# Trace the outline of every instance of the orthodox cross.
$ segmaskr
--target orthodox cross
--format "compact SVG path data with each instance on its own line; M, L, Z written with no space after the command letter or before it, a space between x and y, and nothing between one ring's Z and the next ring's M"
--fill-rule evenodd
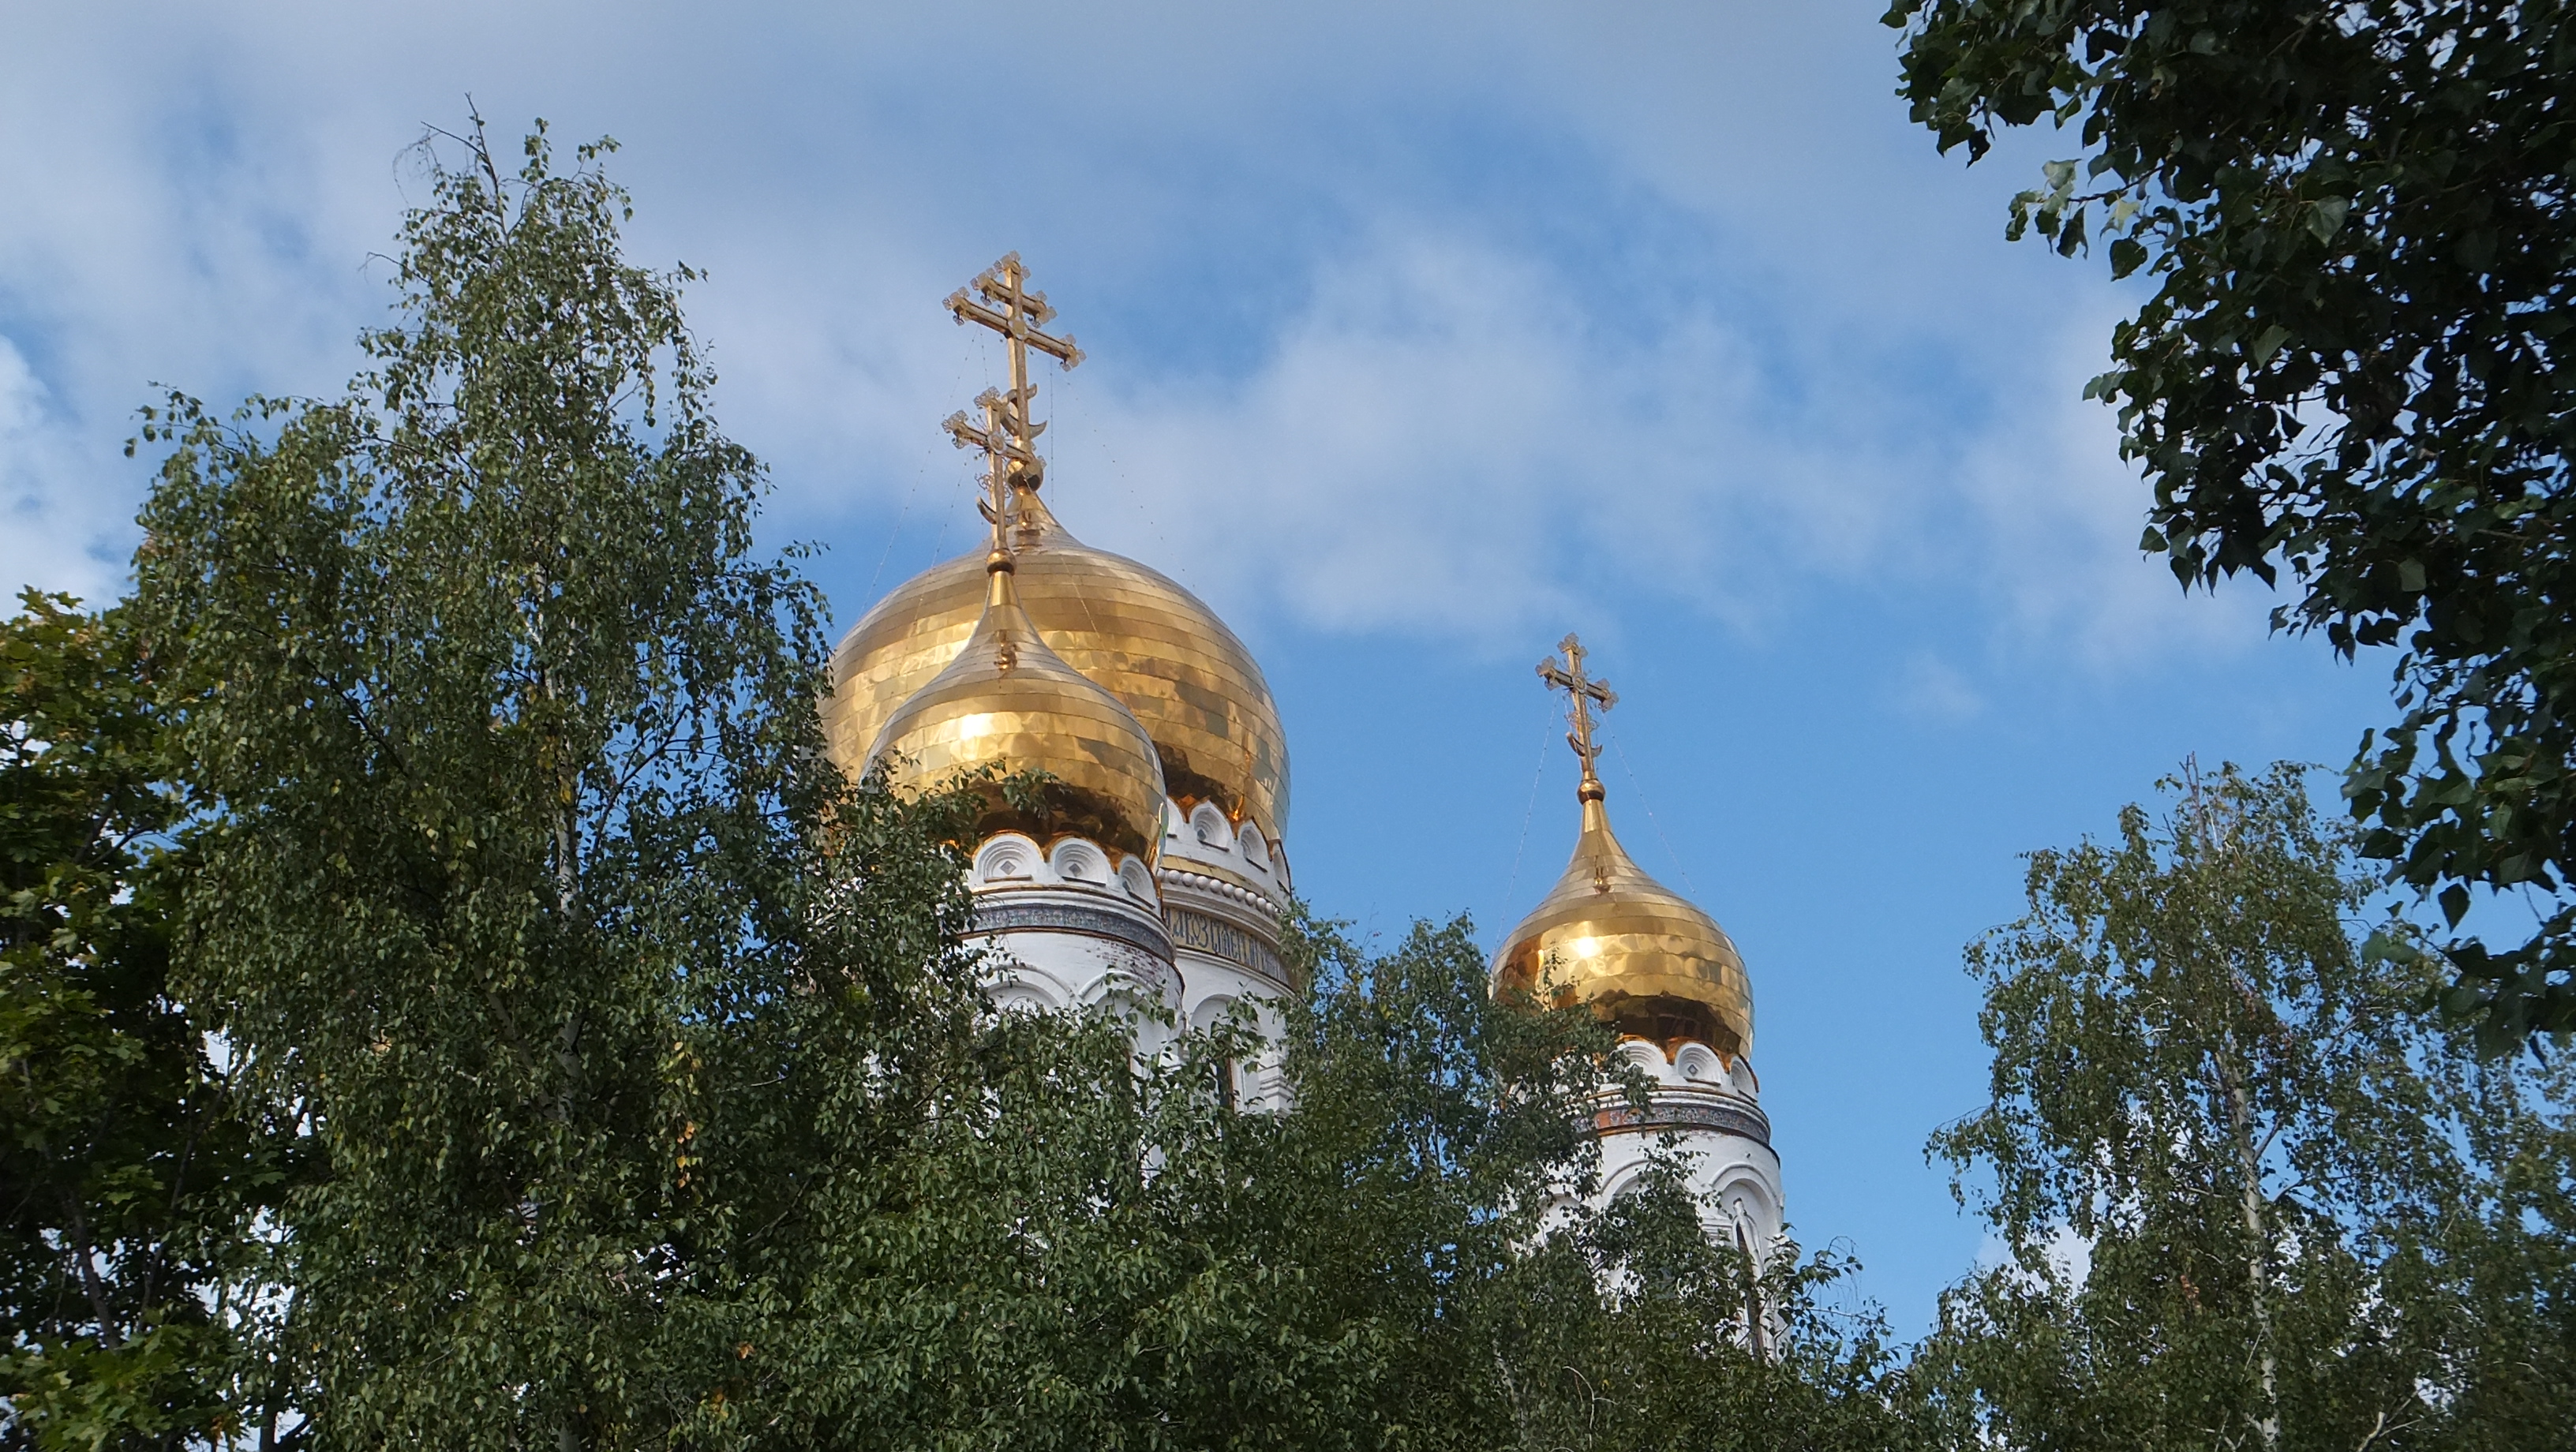
M1026 289L1028 273L1017 252L1009 253L945 302L960 326L971 321L999 333L1008 343L1010 386L1007 392L988 389L975 400L984 416L980 428L960 410L944 422L956 446L981 449L988 457L988 497L980 507L999 530L1011 484L1035 488L1042 478L1043 464L1034 442L1047 425L1030 420L1035 390L1029 379L1029 351L1032 347L1058 360L1069 371L1084 357L1071 336L1056 338L1038 330L1057 315L1043 294Z
M1594 763L1601 749L1593 740L1594 708L1605 713L1615 706L1618 698L1607 682L1588 678L1585 667L1586 653L1576 634L1569 633L1558 645L1566 660L1562 666L1553 655L1539 662L1536 672L1550 688L1568 693L1570 730L1566 738L1581 762L1583 781L1578 793L1588 799L1596 799L1601 791Z

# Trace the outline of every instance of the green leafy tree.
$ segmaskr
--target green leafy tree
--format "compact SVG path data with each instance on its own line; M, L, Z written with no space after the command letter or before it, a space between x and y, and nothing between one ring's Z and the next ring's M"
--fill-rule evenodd
M288 1132L245 1112L168 981L172 905L184 861L166 835L181 815L147 663L124 614L84 615L69 598L26 592L19 615L0 621L0 1042L0 1322L8 1338L0 1347L0 1447L173 1447L225 1436L264 1419L284 1388L265 1375L235 1381L235 1333L265 1312L255 1295L262 1258L252 1222L272 1204L293 1163Z
M1606 1209L1587 1213L1578 1200L1594 1189L1598 1152L1581 1130L1614 1056L1615 1034L1583 1011L1492 999L1486 961L1462 920L1437 931L1420 928L1393 954L1372 957L1326 926L1309 924L1305 947L1318 969L1313 1003L1296 1014L1289 1059L1300 1097L1280 1136L1303 1170L1302 1210L1282 1217L1306 1252L1352 1258L1318 1266L1320 1279L1366 1289L1400 1333L1388 1422L1405 1443L1466 1449L1890 1448L1901 1445L1892 1399L1898 1373L1873 1316L1837 1316L1818 1297L1848 1269L1836 1260L1753 1266L1709 1237L1673 1157Z
M723 1407L748 1444L796 1447L1594 1449L1895 1446L1897 1372L1871 1325L1837 1321L1810 1294L1838 1268L1786 1265L1757 1275L1753 1292L1780 1331L1768 1355L1746 1345L1747 1267L1707 1241L1695 1213L1666 1182L1596 1218L1565 1203L1587 1185L1592 1159L1575 1110L1597 1087L1610 1038L1589 1016L1492 1002L1483 957L1465 923L1418 927L1383 955L1364 952L1331 925L1302 921L1296 955L1315 974L1312 998L1290 1006L1286 1060L1298 1103L1284 1116L1237 1110L1215 1071L1254 1048L1241 1024L1177 1038L1140 1062L1122 1019L1014 1014L975 1020L975 1072L887 1158L822 1147L810 1163L895 1166L814 1185L774 1244L777 1302Z
M1385 954L1367 952L1331 924L1300 920L1295 955L1312 978L1311 997L1291 1007L1286 1059L1297 1105L1280 1119L1219 1113L1169 1186L1184 1207L1228 1206L1243 1320L1192 1380L1212 1415L1171 1445L1584 1448L1887 1447L1898 1445L1897 1370L1870 1317L1835 1317L1816 1295L1843 1272L1836 1262L1751 1267L1708 1236L1672 1171L1598 1214L1582 1210L1599 1162L1582 1126L1612 1057L1613 1034L1583 1011L1492 999L1486 962L1466 921L1417 926ZM1275 1405L1234 1401L1250 1367L1290 1395ZM1298 1327L1298 1358L1280 1356L1284 1326ZM1746 1331L1748 1313L1767 1327L1760 1350Z
M1919 1353L1917 1374L1960 1445L2053 1448L2547 1447L2576 1422L2576 1204L2576 1103L2566 1069L2464 1055L2418 1013L2428 959L2396 949L2401 922L2356 942L2373 883L2351 867L2351 828L2316 819L2296 768L2183 775L2163 819L2131 806L2112 841L2032 854L2027 915L1970 947L1969 970L1986 987L1983 1032L1994 1053L1991 1104L1934 1136L1930 1147L1970 1184L2007 1257L1945 1296L1940 1329Z
M1479 1328L1492 1346L1493 1375L1479 1399L1510 1418L1475 1445L1588 1452L1798 1448L1893 1451L1918 1444L1909 1377L1875 1308L1837 1308L1857 1265L1836 1254L1750 1266L1733 1248L1713 1242L1675 1162L1595 1215L1577 1217L1534 1252L1514 1259L1478 1308Z
M794 1197L801 1165L745 1167L744 1150L788 1133L753 1087L783 1073L797 1016L771 1008L823 996L863 1021L918 985L933 995L957 926L953 867L932 836L855 811L818 867L817 835L839 790L815 725L820 601L786 564L751 557L760 466L709 418L707 369L679 314L674 275L630 266L618 247L626 196L597 169L604 142L558 173L541 126L514 177L496 166L477 129L454 167L425 145L434 202L410 215L397 258L398 321L361 339L373 365L336 401L253 400L227 420L180 396L147 415L146 440L170 445L143 520L138 615L177 679L174 739L206 801L177 972L192 1001L215 1005L242 1075L308 1115L325 1172L285 1206L295 1265L288 1345L309 1369L299 1408L336 1445L621 1446L659 1438L739 1365L729 1320L761 1292L738 1275L751 1215Z
M1943 148L1984 156L2001 132L2047 119L2080 137L2081 156L2046 164L2044 186L2014 200L2010 235L2035 228L2066 255L2105 239L2111 274L2152 278L2156 292L2112 334L2112 366L2087 391L2119 406L2124 455L2142 466L2155 492L2143 548L2164 553L2186 587L2288 567L2297 598L2274 612L2276 627L2320 633L2345 657L2366 645L2396 645L2397 722L2364 737L2345 790L2370 831L2363 849L2439 902L2456 930L2479 888L2537 897L2543 922L2521 943L2453 942L2452 1012L2482 1019L2491 1048L2576 1025L2576 626L2569 418L2576 404L2558 357L2576 285L2576 230L2569 213L2576 136L2564 102L2576 69L2570 7L2491 0L2049 0L1897 0L1885 18L1906 31L1900 91Z

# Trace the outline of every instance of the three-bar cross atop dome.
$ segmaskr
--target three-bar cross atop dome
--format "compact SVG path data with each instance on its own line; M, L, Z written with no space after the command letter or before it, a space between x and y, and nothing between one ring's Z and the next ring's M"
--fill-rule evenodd
M1249 822L1273 845L1282 839L1290 806L1286 738L1266 680L1244 644L1193 594L1146 565L1081 544L1059 525L1039 497L1045 464L1034 443L1047 426L1033 420L1027 353L1035 348L1071 368L1083 358L1073 341L1038 331L1056 315L1042 294L1026 289L1026 270L1014 252L947 301L957 319L991 328L1009 341L1011 387L983 394L981 427L959 412L945 426L959 446L982 449L992 464L985 513L996 527L995 547L1012 555L1019 608L1036 633L1065 665L1115 698L1145 728L1166 791L1183 813L1210 802L1237 828ZM834 653L823 717L828 747L846 770L864 770L891 718L956 660L986 614L986 551L975 551L934 567L893 590L861 619ZM1050 760L1090 751L1088 743L1022 739L1020 748Z
M1073 834L1152 862L1164 836L1165 788L1156 744L1126 705L1055 653L1021 603L1010 523L1012 498L1035 490L1042 464L1033 442L1045 426L1032 420L1027 355L1032 346L1073 367L1082 356L1069 337L1057 339L1037 330L1055 314L1042 295L1026 290L1026 271L1013 253L948 300L954 314L1001 332L1009 341L1011 388L979 396L980 426L958 412L945 425L958 444L982 449L988 464L982 511L992 526L970 622L953 649L922 667L897 695L838 692L824 704L827 739L843 766L857 772L883 762L894 786L912 791L936 789L967 773L986 772L976 836L1018 830L1042 842ZM1039 772L1047 778L1035 801L1014 799L999 778ZM853 702L877 708L854 720Z

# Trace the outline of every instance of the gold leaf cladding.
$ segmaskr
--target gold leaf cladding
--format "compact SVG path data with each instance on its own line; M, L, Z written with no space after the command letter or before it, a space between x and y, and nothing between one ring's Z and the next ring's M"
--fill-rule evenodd
M1697 1040L1730 1056L1750 1052L1754 1026L1749 978L1736 947L1711 917L1643 872L1614 837L1595 782L1586 781L1582 834L1567 869L1547 896L1510 934L1495 964L1497 993L1529 992L1557 1005L1585 1004L1627 1033L1654 1040L1670 1052L1681 1042Z
M1159 749L1170 792L1186 810L1198 800L1212 800L1238 824L1248 816L1272 840L1283 836L1289 809L1288 754L1278 712L1258 665L1234 634L1188 591L1147 566L1079 544L1053 519L1035 490L1015 490L1012 526L1020 601L1046 642L1064 662L1105 688L1133 713ZM982 550L937 565L891 592L851 630L833 656L834 693L822 706L828 740L837 762L856 772L887 718L950 662L972 633L985 601Z
M1005 774L1041 768L1057 779L1047 790L1044 810L1032 817L989 789L977 834L1019 829L1043 841L1070 832L1152 861L1159 855L1165 792L1157 754L1143 727L1117 699L1063 662L1046 645L1016 598L1012 570L1005 563L990 570L986 603L963 645L944 666L888 716L864 751L837 756L852 771L889 752L898 761L890 780L899 790L924 791L941 786L960 772L990 767ZM850 724L845 718L834 741L837 755Z

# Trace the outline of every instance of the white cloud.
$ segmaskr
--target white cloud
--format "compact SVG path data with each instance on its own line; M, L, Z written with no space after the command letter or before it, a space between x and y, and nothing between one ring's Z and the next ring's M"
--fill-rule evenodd
M6 577L113 582L147 470L116 455L134 407L162 380L223 402L249 391L328 391L353 365L347 341L387 297L366 259L421 190L400 149L473 91L503 137L540 112L568 139L614 130L641 207L635 250L712 266L691 302L726 380L719 401L732 432L774 459L794 529L830 537L852 501L918 500L908 519L962 511L962 468L935 425L992 375L975 335L952 329L935 300L1004 246L1025 247L1070 319L1124 307L1134 347L1096 360L1055 391L1057 486L1078 531L1161 562L1231 612L1494 646L1638 587L1750 633L1836 589L1933 590L1985 602L1992 639L1962 649L2069 652L2099 670L2157 651L2226 648L2246 632L2135 561L2139 488L2110 462L2107 414L2072 397L2106 327L2037 336L2048 367L2022 362L2033 319L2083 284L2000 244L1988 177L1966 187L1886 98L1889 39L1868 7L1663 6L1611 27L1541 8L1264 12L987 6L943 17L750 6L720 25L672 7L607 23L583 5L464 9L438 25L393 12L281 5L235 12L20 10L0 78L0 187L37 203L0 213L0 321L35 362L10 394L39 421L8 433ZM1037 100L1016 110L952 79L960 56L1005 30L1027 36ZM1133 320L1173 288L1193 289L1195 345Z
M121 570L122 498L77 485L78 473L66 466L67 442L51 408L48 392L11 339L0 335L0 579L10 594L0 609L14 610L17 590L27 587L71 593L89 600L104 599L116 590Z
M1909 658L1896 688L1896 705L1908 715L1920 720L1949 724L1973 720L1986 709L1986 700L1961 670L1929 651L1920 651Z
M1473 239L1402 229L1323 267L1310 305L1285 326L1256 372L1234 384L1161 379L1122 397L1080 399L1098 411L1059 452L1066 490L1115 479L1188 560L1227 560L1233 584L1330 628L1408 630L1453 637L1525 636L1534 621L1557 618L1605 579L1656 569L1711 605L1747 607L1705 574L1705 501L1713 483L1690 406L1672 396L1671 381L1689 378L1720 395L1745 389L1747 366L1722 337L1701 333L1606 348L1544 269Z
M2067 652L2094 671L2116 671L2143 660L2181 654L2232 654L2252 647L2265 635L2271 599L2248 581L2213 597L2183 593L2165 564L2139 551L2151 491L2137 470L2119 460L2116 416L2111 408L2081 397L2082 382L2107 367L2108 316L2069 329L2034 391L1971 445L1957 475L1967 504L1975 512L1985 590L1996 602L2000 645L2017 651Z
M1579 282L1487 241L1420 226L1390 226L1321 267L1308 304L1284 324L1256 368L1237 380L1154 379L1115 390L1070 380L1063 386L1055 476L1076 521L1084 491L1117 499L1087 535L1187 565L1222 560L1226 577L1192 583L1338 629L1407 631L1484 643L1516 639L1605 593L1648 587L1748 630L1793 603L1805 577L1877 569L1918 534L1929 499L1902 446L1788 401L1768 376L1783 363L1679 288L1677 317L1646 329L1583 307Z

